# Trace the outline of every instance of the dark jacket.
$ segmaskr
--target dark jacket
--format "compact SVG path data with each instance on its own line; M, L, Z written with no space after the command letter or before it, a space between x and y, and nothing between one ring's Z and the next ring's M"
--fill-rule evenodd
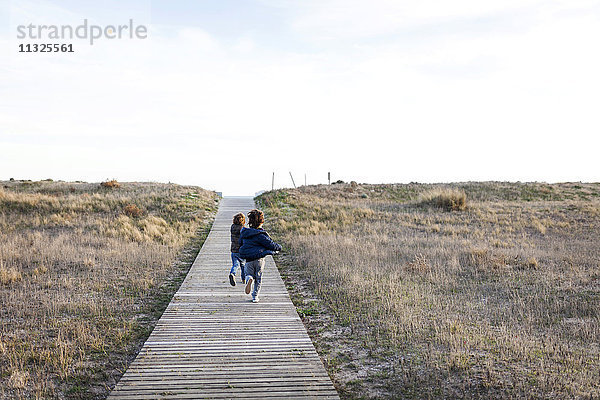
M265 230L252 228L242 228L240 236L240 250L239 248L240 257L246 259L246 261L252 261L272 254L276 251L280 251L282 247L271 239Z
M240 232L243 227L244 226L240 225L232 224L230 229L231 235L231 247L230 249L232 253L239 253L240 243Z

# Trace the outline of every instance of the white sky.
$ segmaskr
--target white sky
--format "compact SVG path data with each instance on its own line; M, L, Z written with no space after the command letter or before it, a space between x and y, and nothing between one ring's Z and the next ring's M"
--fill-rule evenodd
M63 1L0 0L0 179L32 179L158 181L194 184L230 195L247 194L270 188L272 171L276 172L276 187L291 186L288 170L292 172L297 183L323 183L331 170L332 178L374 183L484 180L557 181L600 181L596 139L600 131L600 1L576 0L454 0L360 0L149 1ZM85 40L59 41L74 44L74 54L18 54L17 24L81 24L86 17L94 25L134 23L148 25L149 37L144 40L102 40L91 46Z

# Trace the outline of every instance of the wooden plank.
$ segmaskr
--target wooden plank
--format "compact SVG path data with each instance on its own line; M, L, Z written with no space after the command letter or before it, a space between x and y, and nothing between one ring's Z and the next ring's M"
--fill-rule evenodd
M271 371L259 371L255 373L250 372L234 378L231 373L222 371L210 373L204 373L192 376L181 374L159 375L149 375L145 373L135 374L136 373L128 374L121 379L122 383L133 382L137 383L144 382L149 382L164 381L166 382L183 380L192 382L196 380L205 379L217 380L222 379L232 380L242 382L246 379L263 380L269 380L274 381L279 379L281 380L299 378L306 381L310 381L316 379L330 379L326 376L304 371Z
M334 399L339 398L292 303L271 257L267 256L259 304L250 302L238 275L236 287L229 286L228 273L230 267L229 232L232 216L238 212L246 212L255 207L251 198L224 198L211 231L185 279L140 352L109 396L110 400L145 399L252 398L257 399L315 398Z

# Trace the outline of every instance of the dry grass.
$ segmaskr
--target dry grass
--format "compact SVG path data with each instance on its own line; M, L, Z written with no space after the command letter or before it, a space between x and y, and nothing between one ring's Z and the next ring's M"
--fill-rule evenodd
M267 213L267 227L288 249L279 263L297 305L302 311L310 304L311 314L302 313L320 352L344 398L591 398L600 396L600 254L597 241L600 230L600 184L570 184L467 183L448 185L351 185L313 186L265 193L259 198ZM450 191L470 200L462 212L446 212L444 208L422 206L423 199L436 199L432 194Z
M198 188L166 184L123 183L105 188L97 184L78 183L10 181L1 183L0 196L0 344L0 398L59 398L82 399L103 398L115 382L150 331L182 279L199 247L216 209L216 194Z

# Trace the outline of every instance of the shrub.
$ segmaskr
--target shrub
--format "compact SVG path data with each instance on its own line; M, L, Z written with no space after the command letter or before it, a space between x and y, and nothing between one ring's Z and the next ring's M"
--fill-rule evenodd
M139 217L143 214L143 210L137 206L132 204L128 204L130 205L125 206L123 210L124 214L130 217Z
M462 211L466 209L467 205L466 196L465 192L454 189L435 189L424 193L419 197L418 204L436 207L444 209L446 211Z
M100 186L106 188L118 188L121 186L120 183L113 179L114 180L106 181L101 183Z

